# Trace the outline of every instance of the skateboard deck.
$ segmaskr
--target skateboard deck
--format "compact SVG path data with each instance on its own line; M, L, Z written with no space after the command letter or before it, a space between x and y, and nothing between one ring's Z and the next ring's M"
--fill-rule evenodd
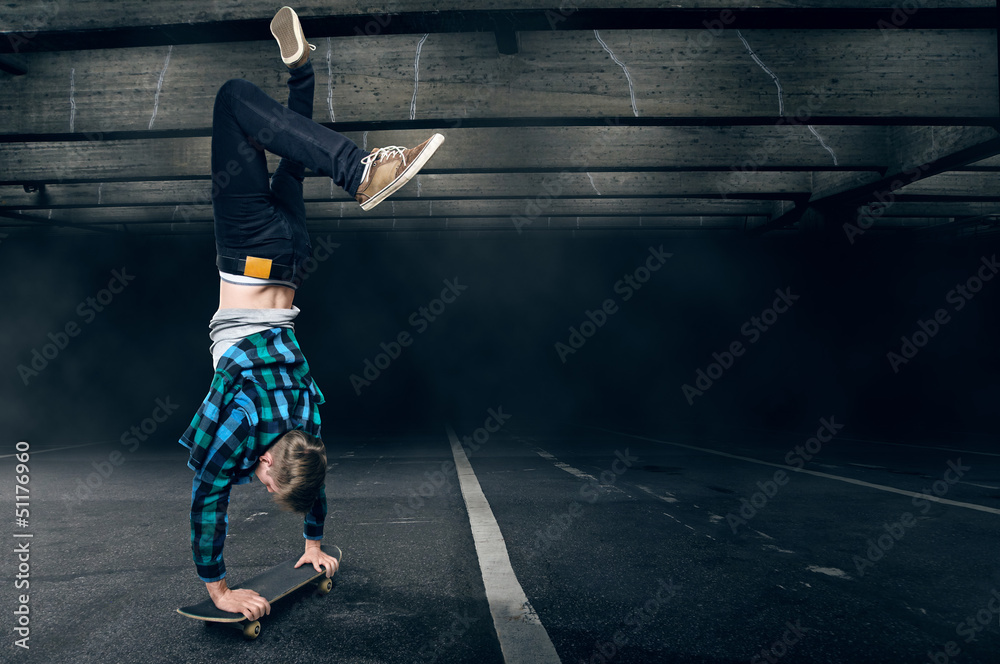
M236 586L232 589L249 588L266 598L271 604L309 583L314 583L321 594L326 594L332 589L333 579L325 577L325 570L317 573L311 564L305 564L297 569L293 567L302 555L299 554ZM248 621L242 614L223 611L217 608L210 598L197 604L178 608L177 612L187 617L202 621L226 624L243 631L244 637L248 639L254 639L261 633L260 621ZM342 551L335 545L321 546L323 551L341 562Z

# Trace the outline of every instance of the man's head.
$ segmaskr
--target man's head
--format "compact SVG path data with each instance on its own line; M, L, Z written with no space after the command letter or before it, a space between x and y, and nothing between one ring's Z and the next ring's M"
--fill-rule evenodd
M314 503L325 477L327 466L325 447L321 440L301 430L294 430L282 435L260 458L254 473L270 493L275 493L274 500L283 509L303 513L308 512Z

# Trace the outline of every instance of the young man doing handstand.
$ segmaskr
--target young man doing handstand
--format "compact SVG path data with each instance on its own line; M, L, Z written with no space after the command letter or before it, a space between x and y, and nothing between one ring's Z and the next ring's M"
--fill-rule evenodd
M251 589L229 590L222 553L228 525L227 511L231 487L258 478L282 508L304 514L305 551L295 567L308 564L332 577L339 563L320 549L326 512L325 483L327 465L317 406L325 402L294 335L293 322L300 310L292 304L311 247L305 224L303 181L305 167L330 178L369 210L401 187L418 172L445 139L438 133L413 149L395 146L365 152L349 139L312 121L314 77L307 44L295 11L285 6L275 15L270 28L280 47L282 59L290 71L287 109L247 80L227 80L215 99L211 153L213 211L220 285L220 305L209 324L215 373L209 393L179 441L191 450L188 465L195 471L191 507L191 543L197 571L217 608L255 620L271 610L267 600ZM282 157L273 176L269 178L264 148Z

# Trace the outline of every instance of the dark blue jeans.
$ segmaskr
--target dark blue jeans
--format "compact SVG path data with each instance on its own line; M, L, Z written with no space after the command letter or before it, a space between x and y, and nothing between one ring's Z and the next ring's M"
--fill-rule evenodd
M218 266L222 271L287 281L297 284L300 280L301 264L310 254L311 246L306 228L303 183L305 168L330 178L352 196L357 192L364 168L360 160L368 154L346 137L312 121L314 75L311 61L290 71L288 107L283 106L254 84L242 79L232 79L222 85L215 99L211 150L212 194ZM273 177L269 177L265 149L282 157Z

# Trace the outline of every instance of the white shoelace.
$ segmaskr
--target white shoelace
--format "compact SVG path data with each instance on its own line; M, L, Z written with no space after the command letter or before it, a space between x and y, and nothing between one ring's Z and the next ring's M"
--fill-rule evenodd
M367 180L371 168L374 163L381 160L398 156L403 160L403 166L406 166L405 153L406 147L400 146L387 146L377 150L364 157L361 161L365 166L361 181L363 182Z

